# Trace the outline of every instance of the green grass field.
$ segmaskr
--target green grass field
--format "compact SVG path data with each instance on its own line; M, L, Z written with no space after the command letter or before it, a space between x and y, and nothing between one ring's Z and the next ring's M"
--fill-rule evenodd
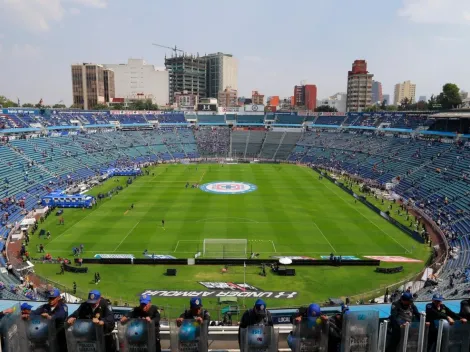
M429 248L418 243L360 203L326 179L318 180L318 174L310 169L293 165L240 164L236 165L163 165L150 170L156 175L140 177L130 186L92 210L64 209L65 225L58 225L58 218L52 215L39 227L50 231L52 236L49 240L32 237L30 249L42 242L53 257L72 257L71 248L84 243L85 249L84 257L92 257L96 254L133 254L140 258L145 248L151 253L170 255L180 258L192 257L202 246L203 240L208 238L247 239L250 248L265 258L274 255L304 255L319 259L331 253L361 257L367 255L396 255L425 260L429 257ZM232 267L223 275L219 266L179 266L177 277L164 277L167 266L115 265L89 265L89 273L57 275L58 265L36 264L36 273L68 287L76 280L80 292L85 292L92 287L101 289L102 293L113 300L135 302L137 295L147 289L171 289L203 290L198 281L220 281L243 282L244 267ZM259 276L259 268L249 266L246 270L246 282L265 290L280 291L299 291L297 300L273 300L269 306L290 306L314 301L321 302L329 297L354 296L392 284L420 271L425 263L383 263L384 266L404 265L404 273L390 275L374 273L375 267L296 267L297 277L279 277L270 273L265 277ZM228 180L252 183L259 188L254 192L235 195L224 195L208 193L198 189L185 188L186 182L203 184L208 182ZM125 178L114 178L89 192L94 195L125 183ZM183 306L188 299L154 299L160 305ZM102 280L97 286L92 281L95 271L100 272ZM211 299L206 305L215 305L215 300ZM161 225L161 219L165 219L165 229ZM134 210L128 210L133 202Z

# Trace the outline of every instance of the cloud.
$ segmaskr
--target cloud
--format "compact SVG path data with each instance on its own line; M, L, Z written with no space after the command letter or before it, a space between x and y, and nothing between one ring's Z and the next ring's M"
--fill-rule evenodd
M258 63L262 61L261 57L257 56L244 56L243 59L245 61L256 63Z
M50 29L49 22L57 22L63 19L64 10L61 4L61 0L4 0L5 5L5 15L12 14L9 18L17 19L20 24L27 27L33 31L47 31Z
M15 44L12 48L11 53L13 57L18 58L25 58L29 59L33 58L35 59L40 58L42 54L40 48L29 44L22 44L24 45Z
M96 8L106 8L107 6L107 0L69 0L69 1L86 6Z
M466 0L403 0L403 7L398 10L398 15L407 18L413 22L427 24L470 24L470 1Z
M0 33L0 39L4 39L5 37L6 36L2 33Z
M69 12L72 15L76 15L80 14L81 10L80 12L80 9L76 8L71 8L70 7Z
M109 0L0 0L4 2L5 6L0 13L0 19L2 15L7 19L17 21L19 25L33 32L43 32L50 31L51 24L61 22L66 12L64 5L72 3L93 8L106 8ZM80 9L72 7L68 10L70 14L76 15L80 13Z

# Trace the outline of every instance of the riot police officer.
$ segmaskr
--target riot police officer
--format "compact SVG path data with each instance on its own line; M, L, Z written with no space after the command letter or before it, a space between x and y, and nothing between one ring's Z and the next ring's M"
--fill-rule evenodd
M238 336L239 346L241 339L241 329L245 329L249 326L258 325L273 326L273 323L271 314L266 308L266 304L263 299L258 299L255 303L254 307L245 311L241 318L239 326ZM243 348L240 346L241 350Z
M181 325L185 319L194 319L202 324L205 321L210 322L210 316L208 311L201 308L203 307L201 297L194 297L190 299L190 308L180 315L180 317L176 320L177 326L181 326Z
M442 303L444 299L442 295L438 294L434 294L432 298L432 303L426 304L426 322L429 326L428 343L428 350L431 351L435 344L437 339L437 328L434 323L434 321L439 320L446 320L450 325L454 324L455 320L459 320L463 323L467 323L466 319L462 318L457 314L451 310Z
M161 352L160 333L160 314L159 310L157 306L151 304L151 296L145 294L140 296L140 300L139 301L140 305L136 307L125 316L121 318L121 323L125 324L129 319L134 319L143 318L150 322L152 319L155 323L156 337L156 352Z
M47 292L48 303L40 306L35 310L31 312L31 316L35 315L39 315L46 319L53 320L55 323L56 332L57 336L57 343L60 351L67 351L67 346L65 332L65 326L64 324L67 318L68 314L68 307L63 301L60 292L57 288L53 288Z
M413 318L419 321L420 317L420 314L417 308L413 302L413 295L409 292L404 292L401 296L399 300L392 303L391 307L390 320L390 325L391 333L388 339L389 340L389 344L387 348L387 352L395 352L400 342L401 336L401 327L406 325L412 322Z
M340 346L342 338L343 316L349 311L349 307L346 305L341 305L341 311L337 313L328 319L329 325L328 352L336 352L340 350Z
M21 313L21 318L24 320L28 320L30 316L32 308L33 308L31 305L25 302L23 303L22 303L20 307Z
M70 315L67 321L68 325L73 325L76 319L92 319L94 323L104 327L105 342L106 352L116 352L116 344L112 332L115 326L113 310L107 300L101 297L101 293L97 290L91 290L88 295L88 300L80 305L74 313Z

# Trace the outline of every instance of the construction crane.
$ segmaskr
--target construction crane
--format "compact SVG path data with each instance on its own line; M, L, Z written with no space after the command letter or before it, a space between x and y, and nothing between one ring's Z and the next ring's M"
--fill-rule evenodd
M179 50L176 46L176 44L174 48L172 47L170 47L158 44L152 43L152 45L157 46L163 48L169 49L173 51L176 56L177 52L179 52L183 53L184 51L180 49Z

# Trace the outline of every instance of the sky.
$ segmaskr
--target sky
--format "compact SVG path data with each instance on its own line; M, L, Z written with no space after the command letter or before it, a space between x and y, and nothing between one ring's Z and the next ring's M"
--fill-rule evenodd
M293 86L303 81L317 85L318 98L325 98L338 92L346 91L347 73L355 59L367 59L369 72L383 84L383 93L393 94L394 84L408 80L416 84L416 96L438 94L446 82L456 83L461 89L469 90L470 68L468 61L470 54L470 0L243 0L0 0L0 93L15 101L37 103L42 97L45 104L53 104L63 101L68 105L72 103L71 64L81 62L108 63L126 63L128 58L143 58L149 63L163 68L165 54L170 55L171 51L150 45L155 43L182 48L187 52L200 54L221 52L233 54L239 61L239 96L250 96L253 89L267 96L276 95L285 97L293 95Z

